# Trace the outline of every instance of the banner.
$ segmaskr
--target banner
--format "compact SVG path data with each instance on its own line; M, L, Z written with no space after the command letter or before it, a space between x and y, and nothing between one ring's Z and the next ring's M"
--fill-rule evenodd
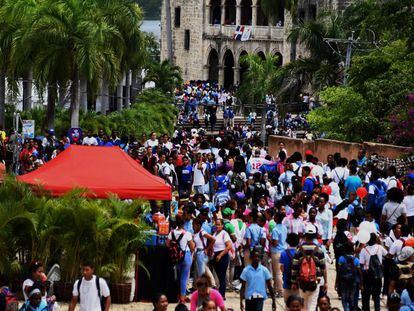
M248 41L250 38L252 30L252 27L250 26L237 26L233 36L233 39L239 41Z
M22 120L22 130L23 136L26 140L26 138L33 139L35 136L35 121L33 120Z

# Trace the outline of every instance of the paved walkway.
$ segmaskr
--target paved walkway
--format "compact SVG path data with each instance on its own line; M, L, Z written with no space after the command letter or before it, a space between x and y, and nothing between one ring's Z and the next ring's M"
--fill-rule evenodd
M341 302L337 299L337 294L334 290L335 276L335 265L328 265L328 293L331 300L332 307L336 307L342 310L342 306ZM137 311L153 311L152 304L148 303L131 303L127 305L115 305L111 306L111 311L128 311L132 310ZM226 307L228 308L232 308L236 311L240 309L239 306L239 295L235 293L227 293L226 296L227 296ZM285 310L285 305L282 298L277 299L277 310ZM271 300L267 299L264 310L271 310ZM61 310L66 311L67 309L67 304L61 303ZM386 310L385 303L385 299L382 299L382 305L381 310ZM174 310L175 304L170 304L169 310Z

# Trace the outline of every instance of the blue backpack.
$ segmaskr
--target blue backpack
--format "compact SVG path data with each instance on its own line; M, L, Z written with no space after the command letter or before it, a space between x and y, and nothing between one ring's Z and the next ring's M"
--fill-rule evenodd
M377 209L379 209L383 207L386 202L387 196L387 194L383 187L379 187L375 184L374 183L372 184L375 188L375 193L374 204Z

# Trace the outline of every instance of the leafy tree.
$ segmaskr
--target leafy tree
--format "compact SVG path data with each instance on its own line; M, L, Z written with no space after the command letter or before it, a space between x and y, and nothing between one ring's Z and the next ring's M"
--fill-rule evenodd
M266 136L266 110L264 107L265 96L272 93L274 83L277 78L278 72L276 69L275 64L277 64L277 57L269 53L266 56L264 60L259 56L254 54L250 54L243 56L242 62L248 67L243 77L243 82L238 91L238 95L244 103L251 107L251 109L260 111L262 116L261 121L261 138L264 143Z
M322 107L312 111L307 117L312 128L320 133L325 137L330 139L347 140L358 142L369 140L373 137L380 131L381 125L379 121L369 109L366 109L367 104L363 97L350 87L330 87L320 93L320 97L324 105Z
M182 84L182 80L181 71L180 67L172 65L169 60L164 60L160 63L156 62L151 63L148 68L146 75L143 82L154 82L156 88L166 93L172 93L174 89Z

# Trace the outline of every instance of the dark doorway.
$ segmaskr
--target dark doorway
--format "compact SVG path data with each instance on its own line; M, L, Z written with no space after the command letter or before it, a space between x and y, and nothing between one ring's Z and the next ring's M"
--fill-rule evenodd
M262 60L266 60L265 54L261 51L260 50L257 54Z
M283 64L283 57L281 53L280 52L276 52L275 55L277 58L276 63L275 61L275 66L277 67L281 67Z
M234 84L234 68L233 70L234 64L234 60L233 53L229 50L228 49L224 55L224 87L227 89L231 88Z
M208 80L209 80L213 82L217 82L218 80L218 73L219 59L217 51L214 49L212 49L209 54L208 61L209 71Z

